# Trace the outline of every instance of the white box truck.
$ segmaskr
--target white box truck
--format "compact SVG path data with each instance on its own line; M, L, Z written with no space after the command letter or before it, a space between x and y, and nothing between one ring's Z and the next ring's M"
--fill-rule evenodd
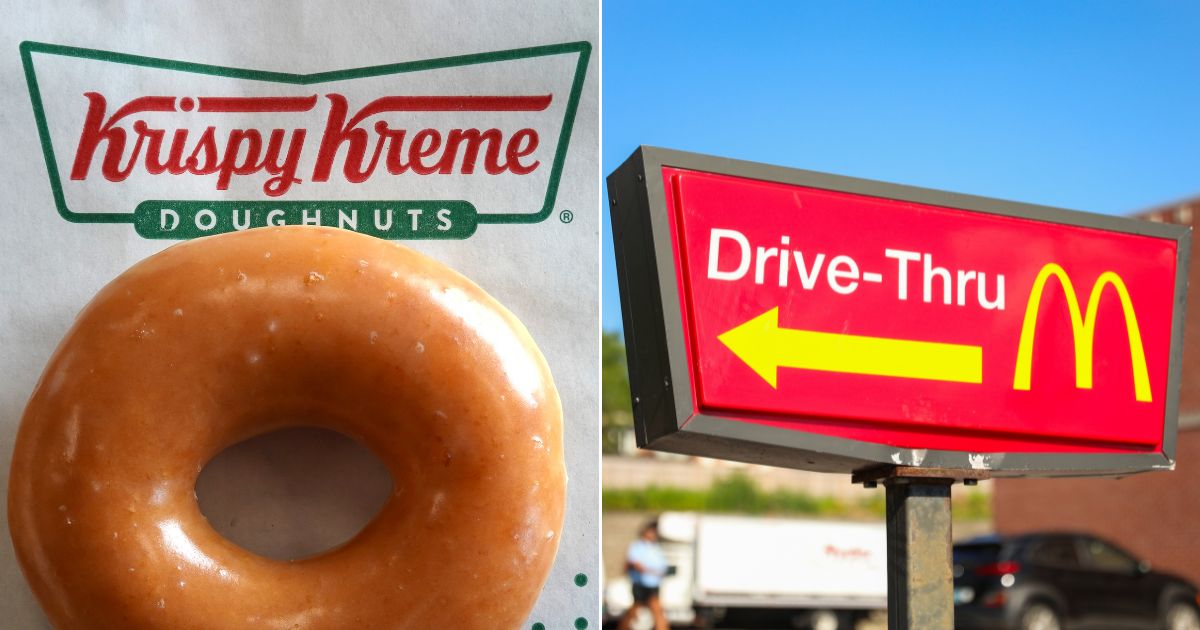
M887 606L885 524L678 513L663 513L659 519L660 540L673 572L663 580L659 595L671 624L705 627L744 612L773 612L795 627L817 630L842 630L855 627L859 619ZM628 578L619 578L606 585L605 606L610 617L618 617L633 604Z

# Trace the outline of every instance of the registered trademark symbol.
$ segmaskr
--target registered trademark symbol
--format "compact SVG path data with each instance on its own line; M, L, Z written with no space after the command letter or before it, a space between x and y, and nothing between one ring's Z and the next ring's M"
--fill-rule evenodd
M559 217L562 223L567 224L571 223L574 219L574 215L572 211L568 210L561 210Z

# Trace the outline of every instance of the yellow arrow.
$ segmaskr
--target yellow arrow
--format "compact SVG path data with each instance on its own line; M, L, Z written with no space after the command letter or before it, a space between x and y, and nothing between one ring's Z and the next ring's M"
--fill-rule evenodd
M873 337L779 328L778 308L774 308L718 336L719 340L773 387L777 387L777 368L783 367L846 373L957 382L978 384L982 382L982 347L976 346Z

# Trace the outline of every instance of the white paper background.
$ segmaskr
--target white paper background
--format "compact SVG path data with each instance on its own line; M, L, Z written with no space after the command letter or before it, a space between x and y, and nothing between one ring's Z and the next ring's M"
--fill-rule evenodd
M597 629L598 545L598 183L598 7L591 1L355 2L317 6L286 3L217 2L173 3L21 3L0 0L0 183L7 199L0 206L0 465L0 487L6 488L14 436L24 405L48 357L76 313L101 286L136 261L171 243L139 239L130 224L71 224L56 215L18 51L20 41L29 40L258 70L308 73L583 40L594 46L554 212L538 225L482 225L470 240L447 242L413 241L413 245L465 273L508 307L526 324L553 369L565 411L569 486L567 518L555 567L526 628L539 621L549 630L572 627L580 616ZM49 627L16 565L8 533L6 507L0 502L0 626L20 629ZM557 217L563 208L574 211L574 221L565 225ZM575 586L574 577L581 573L588 577L587 587Z

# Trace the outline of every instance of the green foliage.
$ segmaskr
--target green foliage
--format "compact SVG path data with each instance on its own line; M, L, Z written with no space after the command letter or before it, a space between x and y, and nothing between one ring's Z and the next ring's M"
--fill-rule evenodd
M733 474L715 481L708 492L706 507L709 511L721 512L763 513L768 496L760 492L752 479L739 471Z
M857 506L860 511L865 514L882 519L886 513L886 497L885 492L881 490L865 493L863 497L858 500Z
M857 501L846 501L830 496L814 496L805 492L783 489L768 492L760 489L753 479L740 471L716 480L707 490L683 489L653 485L638 489L604 489L602 496L603 511L620 511L651 512L677 511L761 515L783 515L878 520L884 517L886 508L885 493L881 490L867 492ZM954 501L954 517L955 521L972 521L991 520L989 495L975 490Z
M604 453L614 453L617 449L617 443L622 430L632 426L632 418L630 394L625 348L621 334L607 330L602 336L601 394L602 410L602 449Z
M605 331L602 335L602 363L601 367L602 385L602 413L607 414L614 412L623 412L627 414L631 412L629 381L625 347L621 335L612 331Z
M955 500L953 506L953 514L956 519L976 521L991 520L992 516L990 496L975 488Z
M815 497L806 493L788 490L762 491L748 475L738 472L717 480L708 490L691 490L654 486L638 489L607 489L603 491L603 510L608 511L695 511L714 513L827 515L842 516L856 512L853 508L832 497Z
M651 486L643 489L607 489L603 491L603 509L607 511L704 511L706 504L707 491Z

